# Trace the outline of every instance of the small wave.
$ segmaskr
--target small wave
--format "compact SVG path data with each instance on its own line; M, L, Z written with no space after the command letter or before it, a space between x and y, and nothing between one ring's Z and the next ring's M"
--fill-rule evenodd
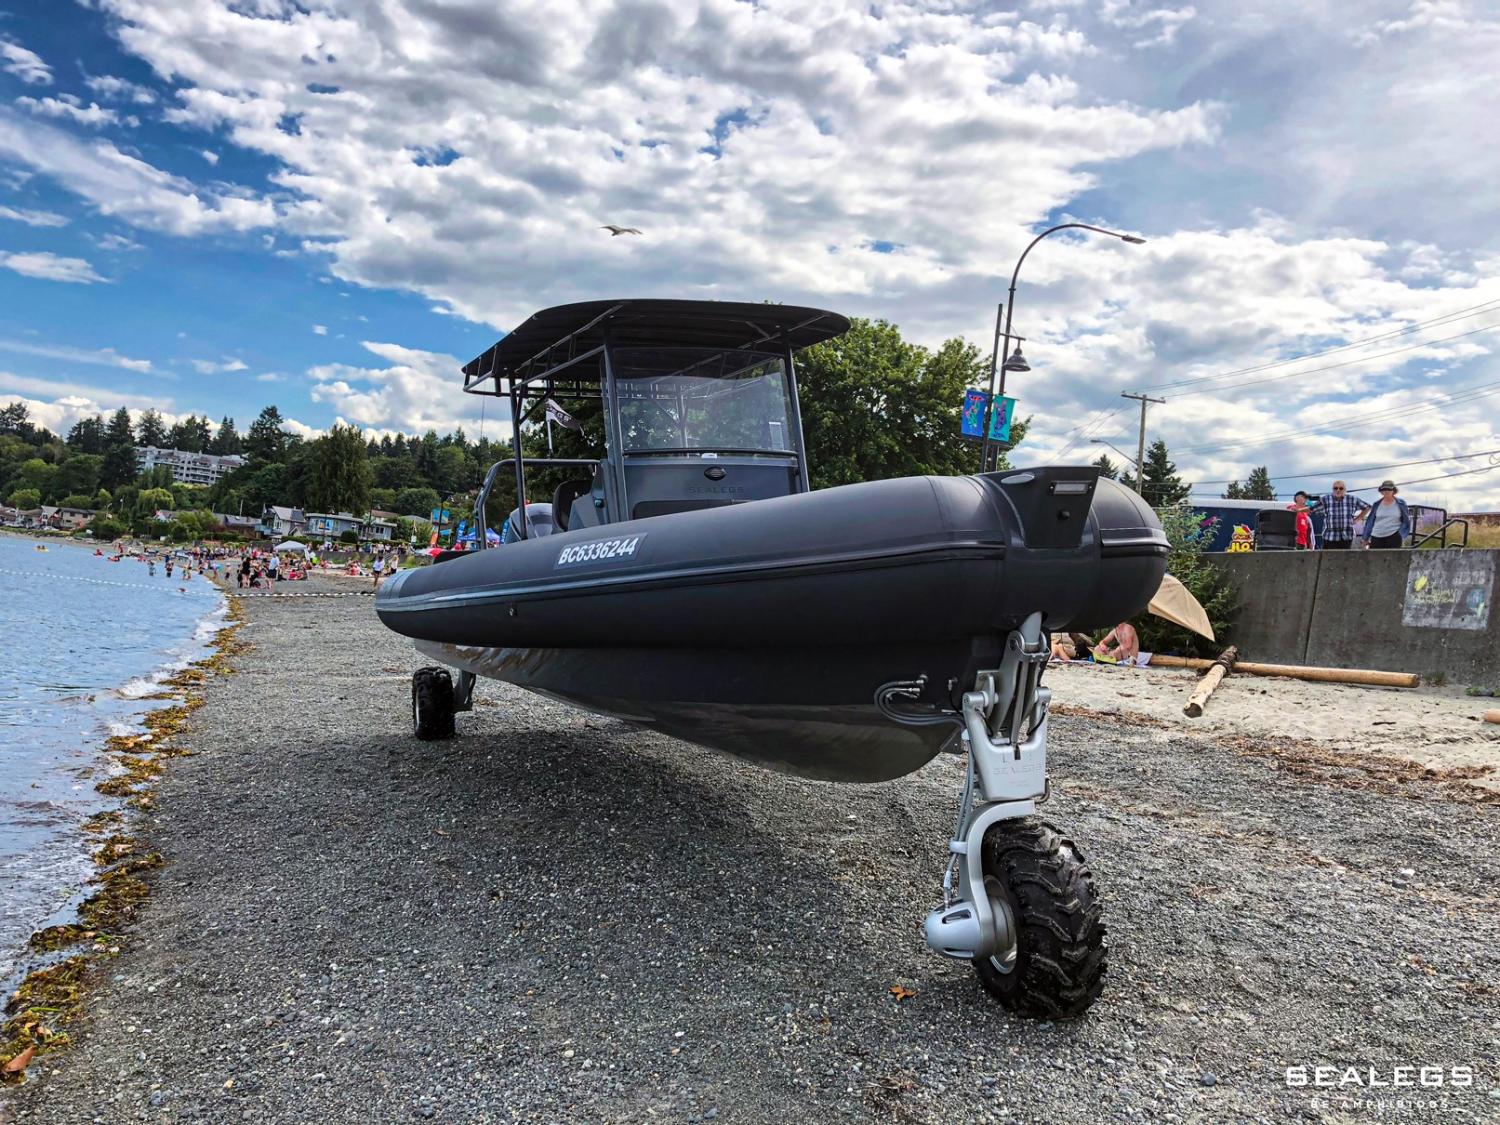
M142 677L130 680L116 690L116 694L125 699L140 699L159 690L162 682L171 673L166 670L159 670L146 677Z

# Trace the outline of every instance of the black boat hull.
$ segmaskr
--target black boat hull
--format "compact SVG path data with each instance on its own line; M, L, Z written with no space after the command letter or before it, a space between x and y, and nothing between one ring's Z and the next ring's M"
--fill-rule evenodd
M512 544L398 575L381 589L375 606L383 621L444 664L523 687L789 772L843 781L884 781L922 767L952 738L957 726L897 724L876 705L876 691L892 681L924 680L913 710L954 710L978 670L997 666L1005 634L1039 610L1048 629L1112 626L1141 611L1159 586L1168 547L1154 516L1136 496L1088 469L1038 469L978 477L884 481L592 528Z

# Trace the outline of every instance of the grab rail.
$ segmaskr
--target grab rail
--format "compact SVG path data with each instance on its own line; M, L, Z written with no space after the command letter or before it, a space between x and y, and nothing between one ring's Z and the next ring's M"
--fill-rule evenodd
M1442 547L1467 547L1469 535L1469 520L1459 517L1452 517L1447 519L1437 528L1425 534L1419 539L1414 539L1412 543L1412 549L1416 549L1430 540L1441 537ZM1449 545L1447 533L1449 527L1460 524L1463 528L1462 541Z
M488 471L478 494L474 515L478 549L487 548L487 524L485 510L498 472L503 469L514 467L517 460L513 457L495 462ZM598 459L545 458L523 458L521 462L523 466L539 465L564 466L598 466ZM525 498L517 497L523 517L521 523L522 538L529 538Z

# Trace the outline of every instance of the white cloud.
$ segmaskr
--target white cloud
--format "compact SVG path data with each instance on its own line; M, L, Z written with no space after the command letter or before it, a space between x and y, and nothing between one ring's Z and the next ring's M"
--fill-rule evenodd
M273 372L268 372L255 376L255 380L259 382L270 383L279 383L285 381L285 376L279 373Z
M58 118L93 127L116 124L137 125L139 119L129 115L122 116L114 110L92 102L85 106L77 96L62 94L56 97L46 97L42 98L22 97L16 99L15 104L39 116Z
M70 363L78 363L119 368L140 373L152 372L152 361L123 356L113 348L87 349L66 345L35 344L25 341L0 338L0 350L37 357L60 360Z
M67 217L49 211L21 209L0 205L0 219L16 221L35 227L60 227L66 225L69 221Z
M12 393L24 395L45 395L54 398L70 398L93 404L106 403L111 411L123 405L131 409L141 409L154 406L171 406L171 399L121 392L113 388L101 387L60 380L31 377L0 370L0 393ZM95 405L84 413L92 413L100 407Z
M208 149L204 149L200 150L201 157L211 166L216 166L219 162L220 158L218 153Z
M138 105L151 105L158 101L155 92L146 87L115 76L101 75L85 77L85 84L99 96L112 100L129 101Z
M0 35L0 68L18 77L26 83L40 85L50 84L52 77L50 69L39 56L8 37Z
M142 227L188 236L219 230L243 231L275 224L275 207L269 200L208 193L121 150L105 140L84 141L50 125L21 119L0 106L0 158L14 159L56 180L60 186L88 201L102 213Z
M27 277L56 281L88 284L108 281L108 279L96 273L86 260L77 258L60 256L49 252L20 252L10 253L0 252L0 266Z
M1017 318L1037 372L1014 383L1035 424L1027 446L1044 459L1085 419L1116 409L1120 389L1234 368L1417 323L1492 295L1500 245L1489 202L1500 179L1500 146L1481 142L1500 115L1500 86L1491 79L1500 25L1484 2L1417 0L1360 20L1338 5L1036 0L1025 6L702 1L691 6L608 0L586 5L359 0L317 5L219 0L102 0L122 45L175 87L169 119L270 159L276 196L215 196L117 153L120 171L90 180L91 148L14 140L24 159L101 207L133 208L131 221L178 233L275 227L282 256L316 256L340 282L407 290L458 316L504 328L544 305L620 292L799 301L897 320L908 336L931 344L957 332L984 344L1011 265L1032 234L1059 217L1144 230L1149 246L1052 238L1027 261ZM1358 410L1363 403L1498 377L1488 336L1477 336L1312 377L1171 401L1151 422L1176 448ZM1319 468L1328 455L1376 465L1418 442L1448 454L1480 429L1497 445L1485 399L1444 419L1248 449L1184 454L1183 470L1204 479L1242 477L1251 464ZM428 353L412 352L382 367L315 367L314 395L361 424L410 429L442 416L453 386ZM610 239L601 222L641 226L644 237Z
M455 356L409 348L397 344L365 341L362 347L386 362L385 367L361 367L344 364L318 365L307 371L312 383L309 393L314 401L330 405L342 417L360 426L420 433L430 428L446 434L461 425L473 430L478 420L479 407L460 393L459 361ZM509 432L507 423L496 426L493 416L491 436Z
M329 333L327 327L321 324L314 324L312 327L312 332L316 335L325 336Z
M96 240L101 249L111 252L122 252L137 251L143 249L142 245L122 235L110 232L100 237Z
M246 370L248 365L238 358L227 357L220 361L214 361L194 359L190 361L195 370L201 374L209 374L235 372Z

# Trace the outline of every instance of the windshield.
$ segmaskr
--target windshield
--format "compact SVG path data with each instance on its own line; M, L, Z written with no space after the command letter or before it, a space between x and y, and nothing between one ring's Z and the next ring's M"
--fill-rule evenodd
M617 348L610 353L620 404L621 423L626 451L682 449L776 451L791 450L790 401L785 364L780 356L757 355L743 351L694 348Z

